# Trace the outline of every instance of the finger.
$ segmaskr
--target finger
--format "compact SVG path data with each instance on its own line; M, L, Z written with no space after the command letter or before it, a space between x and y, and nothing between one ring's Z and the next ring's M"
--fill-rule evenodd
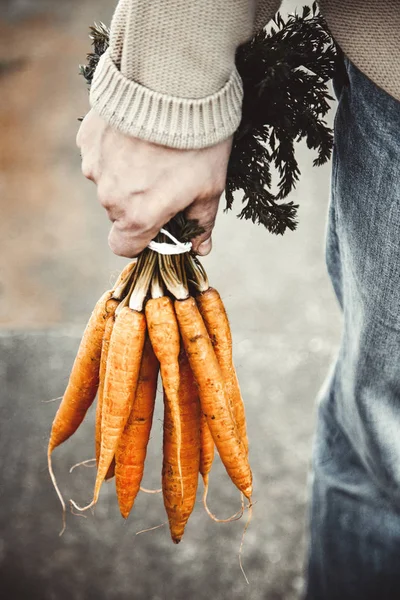
M85 138L87 138L87 130L90 125L90 118L91 112L89 111L85 116L82 121L78 130L76 137L76 144L79 149L81 149L84 142Z
M104 177L98 182L97 189L97 194L98 200L102 207L106 210L109 219L113 224L115 221L126 222L126 218L127 206L129 202L129 198L125 192L121 191L117 196L115 190L119 188L116 184L114 188L108 183L104 184Z
M92 108L85 116L82 121L78 130L76 138L76 144L80 149L86 145L92 144L94 140L98 140L102 134L103 129L106 127L106 123L96 115Z
M195 251L198 255L202 256L206 256L207 255L211 252L212 248L212 237L210 236L209 238L201 243L200 244Z
M150 242L158 233L158 228L150 232L142 233L138 233L137 231L129 229L122 229L118 226L118 222L115 222L110 231L108 241L109 246L113 253L119 256L130 258L135 258L147 247Z
M159 196L147 193L137 194L126 203L121 203L115 209L111 208L109 214L117 216L109 234L109 245L113 252L118 255L130 258L135 257L143 251L175 213L171 214L169 205L163 205ZM117 217L121 206L124 206L123 212L122 216Z
M81 167L82 173L86 179L90 180L96 184L97 182L97 178L95 166L93 159L91 157L85 156L82 155L82 160Z
M192 240L193 250L197 253L204 256L210 252L212 247L211 234L214 227L219 204L219 197L213 197L205 199L203 198L195 200L185 211L185 216L189 219L197 220L199 226L203 228L204 232Z

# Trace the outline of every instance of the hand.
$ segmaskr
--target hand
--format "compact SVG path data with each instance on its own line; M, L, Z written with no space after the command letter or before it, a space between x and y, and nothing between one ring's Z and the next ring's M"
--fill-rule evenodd
M192 240L193 248L198 254L205 255L211 251L211 234L215 221L220 197L225 187L226 173L232 142L232 138L211 147L198 150L178 150L151 143L125 135L110 126L91 109L82 123L77 138L77 145L81 149L83 174L97 185L98 197L112 223L108 244L115 254L127 257L134 257L142 251L168 221L179 212L184 210L188 219L197 219L206 232Z

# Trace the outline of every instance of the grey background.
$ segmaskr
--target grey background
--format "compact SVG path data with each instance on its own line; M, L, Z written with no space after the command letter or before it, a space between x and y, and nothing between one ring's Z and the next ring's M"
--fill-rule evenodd
M247 409L254 483L254 517L245 539L243 563L251 585L246 584L238 566L238 554L244 521L219 526L208 519L199 502L190 521L182 544L173 546L166 527L137 536L136 531L165 522L161 497L140 495L127 523L119 516L113 483L105 485L94 514L79 518L69 514L67 532L59 539L60 507L47 475L45 449L57 402L44 402L62 395L84 325L95 301L126 262L112 255L107 246L108 220L96 200L95 188L80 175L79 155L74 144L78 117L87 111L87 95L83 81L77 75L77 65L88 51L87 26L94 20L109 21L113 6L105 0L56 1L11 0L1 3L0 40L1 114L0 150L2 202L0 272L0 593L16 599L134 600L183 599L298 600L303 584L308 490L307 483L315 409L315 397L336 351L340 333L339 314L324 267L324 233L329 191L330 166L312 169L313 154L299 147L302 177L292 201L301 205L299 230L278 238L249 223L238 221L233 214L221 214L214 233L214 252L203 261L213 285L221 291L231 319L235 358ZM70 465L93 456L93 411L76 435L53 454L55 469L64 496L82 503L90 499L95 472L83 467L69 474ZM219 516L227 516L238 509L239 497L217 460L211 476L210 506ZM161 405L159 401L144 480L147 487L158 486L160 478ZM297 2L285 2L285 8L293 9Z

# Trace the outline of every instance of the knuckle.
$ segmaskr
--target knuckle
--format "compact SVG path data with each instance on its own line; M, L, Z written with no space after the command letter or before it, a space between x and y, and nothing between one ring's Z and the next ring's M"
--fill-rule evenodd
M83 160L82 163L81 169L84 176L86 178L90 180L94 181L94 174L92 164L87 161Z
M112 200L109 193L106 189L99 187L98 188L97 195L99 203L100 203L103 208L107 209L111 209L115 204Z
M204 189L198 194L197 199L198 201L203 202L209 202L214 196L214 190L211 188L208 188Z
M79 128L77 132L76 139L76 144L79 149L81 149L83 144L84 124L84 119L81 123Z
M127 229L136 234L146 234L150 229L149 225L148 220L145 216L139 212L137 212L128 214L124 220L123 225L125 229Z
M224 187L219 185L210 187L202 191L198 196L198 200L207 204L213 204L219 200L224 191Z
M214 182L213 189L212 197L215 199L218 198L224 193L225 189L226 181L225 177L217 177Z

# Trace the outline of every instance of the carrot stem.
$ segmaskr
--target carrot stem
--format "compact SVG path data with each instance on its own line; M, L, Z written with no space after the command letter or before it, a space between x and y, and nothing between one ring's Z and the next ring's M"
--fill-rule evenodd
M209 283L207 275L205 269L199 261L195 256L191 254L187 254L186 259L186 265L189 272L190 278L190 282L194 285L196 289L199 293L203 293L209 289Z
M148 292L156 262L157 255L151 251L149 252L136 282L133 290L130 295L129 302L129 307L134 310L141 312L143 308L144 301Z
M148 292L149 287L157 256L154 252L146 249L140 256L131 278L130 278L127 286L129 289L114 314L118 316L122 310L127 306L139 312L142 311L144 301Z
M156 267L154 270L151 285L151 296L153 299L156 298L160 298L165 295L164 294L163 283L161 278L158 263Z
M137 264L137 258L126 266L125 267L119 276L113 287L113 293L112 298L120 301L123 297L125 292L129 285L131 278L132 280L133 273Z
M170 293L177 299L182 300L188 298L189 294L186 278L186 276L183 269L182 270L181 256L176 257L167 255L159 255L159 263L160 273L165 285Z

